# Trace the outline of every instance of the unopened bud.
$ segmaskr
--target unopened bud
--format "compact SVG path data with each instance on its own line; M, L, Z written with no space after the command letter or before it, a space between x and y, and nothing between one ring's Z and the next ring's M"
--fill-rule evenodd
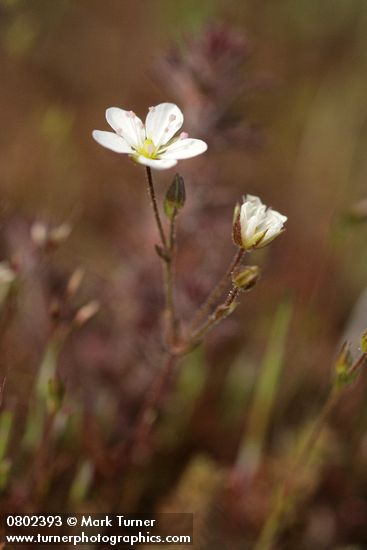
M37 247L47 249L52 249L58 246L64 242L69 236L71 232L71 226L69 223L65 222L56 227L49 229L46 224L37 220L31 227L30 233L32 240Z
M57 245L55 246L62 244L69 236L71 232L72 228L70 224L66 222L64 222L50 231L49 233L48 242L52 245Z
M363 354L367 354L367 331L362 335L361 340L361 350Z
M4 261L5 262L0 262L0 285L8 285L12 283L15 279L16 278L16 274L8 262Z
M66 292L68 297L70 297L74 296L79 289L83 279L85 272L86 271L82 268L77 268L72 274L68 282Z
M335 375L336 377L335 382L337 388L341 388L349 384L354 380L356 373L350 371L353 364L353 360L349 344L345 343L342 348L336 361L335 368Z
M32 224L30 231L31 237L31 238L34 244L38 247L43 247L45 244L47 240L47 234L48 234L46 225L43 222L37 221Z
M260 268L257 266L246 266L236 272L232 276L232 281L235 286L240 289L244 291L249 290L254 287L258 280L260 276Z
M177 212L184 206L186 198L186 194L185 190L184 179L178 174L176 174L173 181L168 189L164 202L164 211L166 216L171 220Z
M0 262L0 306L6 298L11 290L12 286L16 279L16 273L11 267L8 262Z
M75 324L79 327L83 326L86 322L90 320L99 310L100 309L100 305L98 301L94 300L81 307L76 314L74 320Z
M367 198L365 198L353 204L347 213L345 221L350 222L365 222L367 219Z

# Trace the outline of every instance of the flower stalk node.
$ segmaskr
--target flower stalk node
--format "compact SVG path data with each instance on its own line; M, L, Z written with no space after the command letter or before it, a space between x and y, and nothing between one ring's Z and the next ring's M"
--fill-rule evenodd
M158 256L167 263L171 261L171 257L170 256L164 248L163 250L163 247L159 245L155 245L155 250Z

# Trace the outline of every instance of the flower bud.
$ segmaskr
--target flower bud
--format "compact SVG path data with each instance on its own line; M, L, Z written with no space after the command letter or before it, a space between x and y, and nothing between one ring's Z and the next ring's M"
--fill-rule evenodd
M266 246L268 244L284 231L283 227L287 217L272 209L263 204L259 198L248 194L243 200L242 205L237 204L234 211L233 228L232 232L234 243L238 246L248 251Z
M5 262L0 262L0 306L4 301L8 295L11 290L12 286L16 279L16 272L12 268L9 263L4 261Z
M367 330L361 337L361 350L363 354L367 354Z
M336 361L335 368L335 384L338 389L350 384L354 379L357 373L351 372L351 368L353 364L353 360L349 344L345 343L342 348Z
M167 191L164 203L164 210L166 217L172 220L176 213L184 206L186 198L184 179L178 174L176 174L170 186Z
M30 231L31 237L31 238L34 244L38 247L43 247L45 244L47 240L48 233L46 225L43 222L37 221L32 224Z
M65 222L52 229L49 233L49 243L52 245L57 246L61 244L69 237L72 230L72 229L71 225L67 222Z
M249 290L254 287L258 280L260 276L260 268L257 266L246 266L232 274L232 281L234 285L239 289L245 291Z
M100 305L98 301L92 299L92 301L81 307L76 314L74 320L75 324L79 327L83 326L86 322L90 320L100 309Z
M69 279L67 286L66 293L68 297L70 297L74 296L79 289L83 279L85 272L84 268L79 267L74 271Z
M71 226L69 223L65 222L51 229L50 230L44 222L37 221L32 224L30 231L32 242L39 248L42 249L53 249L57 247L63 243L69 236L71 232Z

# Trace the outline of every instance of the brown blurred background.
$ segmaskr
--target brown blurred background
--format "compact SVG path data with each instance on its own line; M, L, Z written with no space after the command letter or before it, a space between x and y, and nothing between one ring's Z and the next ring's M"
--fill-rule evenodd
M366 280L367 6L365 0L196 1L186 0L0 0L0 209L0 260L11 262L21 281L14 299L2 309L1 383L5 378L2 409L12 411L3 487L4 505L22 510L62 506L106 512L117 506L143 511L162 509L209 513L214 502L212 480L234 466L245 443L249 417L260 452L258 481L247 490L257 511L238 505L238 524L209 543L204 535L201 548L251 548L266 514L271 484L287 462L295 439L318 413L328 390L335 355L347 330L356 354L359 335L367 326L367 307L362 298ZM184 130L209 142L208 153L177 165L186 182L187 202L179 221L177 272L179 311L187 321L220 276L232 256L231 226L233 206L249 192L288 216L287 231L268 248L249 256L249 263L262 265L263 278L230 318L213 331L206 345L184 359L148 463L133 471L134 489L129 486L118 458L122 442L129 439L142 399L161 362L160 330L163 301L159 262L153 250L157 237L146 191L144 169L123 156L101 148L90 138L93 128L107 129L103 111L111 105L134 110L143 120L149 106L166 101L176 102L185 114ZM367 543L367 459L365 381L362 377L334 413L323 447L324 461L314 469L310 493L296 522L291 522L280 548L364 548ZM57 372L65 387L63 418L76 417L75 425L53 438L43 426L30 445L21 443L35 409L32 393L45 353L54 336L55 320L49 312L64 305L57 323L65 327L82 304L98 299L100 311L78 331L71 334L57 355ZM37 221L53 228L66 221L72 225L71 235L60 248L46 255L31 241L31 226ZM277 344L281 346L280 366L268 367L270 389L265 398L266 419L257 420L252 405L265 356L276 362ZM86 270L81 288L70 304L62 303L68 278L78 266ZM174 174L171 170L154 174L160 199ZM235 506L230 497L216 510L220 518ZM283 337L277 333L277 325L285 325ZM351 314L357 303L358 319Z

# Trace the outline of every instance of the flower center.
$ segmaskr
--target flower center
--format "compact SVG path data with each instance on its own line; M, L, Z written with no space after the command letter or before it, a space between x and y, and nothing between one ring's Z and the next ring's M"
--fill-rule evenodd
M157 154L157 149L154 144L153 140L147 138L146 140L145 138L143 145L139 150L138 152L142 155L149 158L156 158Z

